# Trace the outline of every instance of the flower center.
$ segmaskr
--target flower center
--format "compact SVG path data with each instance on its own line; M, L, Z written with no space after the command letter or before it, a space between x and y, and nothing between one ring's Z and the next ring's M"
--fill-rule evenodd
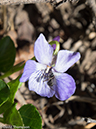
M45 68L45 78L44 78L46 82L47 80L47 84L50 86L53 86L54 84L54 79L55 79L54 75L52 71L52 67L50 67L48 66L46 70Z
M55 79L54 75L52 71L52 67L50 66L46 66L48 67L44 70L42 71L41 69L41 75L40 73L38 78L37 76L37 80L36 78L37 82L40 82L43 78L43 82L47 81L47 83L49 86L53 86L54 84L54 79Z

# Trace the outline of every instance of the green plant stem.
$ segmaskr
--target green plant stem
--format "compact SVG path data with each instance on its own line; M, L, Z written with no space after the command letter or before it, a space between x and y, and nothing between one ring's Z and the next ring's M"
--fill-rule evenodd
M56 44L56 48L53 54L56 55L58 54L56 53L58 53L60 49L60 45L58 41L52 41L48 43L51 45Z
M23 65L16 68L16 66L13 66L10 71L6 72L4 75L0 76L0 79L4 79L4 78L9 76L14 73L22 69L23 69L25 64L23 64Z
M1 116L0 118L0 122L3 123L4 123L4 120Z
M24 68L25 65L25 63L23 63L24 64L20 63L12 67L8 72L5 73L5 74L0 76L0 79L4 79L6 77L10 76L12 74ZM35 60L36 58L34 57L32 58L32 60ZM22 64L22 65L21 65Z

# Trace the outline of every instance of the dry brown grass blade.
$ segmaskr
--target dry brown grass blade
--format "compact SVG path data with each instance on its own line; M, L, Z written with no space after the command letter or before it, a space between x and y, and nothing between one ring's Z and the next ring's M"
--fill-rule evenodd
M86 129L90 129L96 125L96 123L91 123L87 125L83 128Z

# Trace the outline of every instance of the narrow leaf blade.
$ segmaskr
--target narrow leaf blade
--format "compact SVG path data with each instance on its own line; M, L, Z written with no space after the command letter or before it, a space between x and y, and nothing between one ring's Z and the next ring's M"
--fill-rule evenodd
M5 102L6 102L9 96L10 92L10 90L6 83L0 79L0 105L1 105Z
M14 102L15 93L16 93L18 89L22 84L19 80L19 79L21 76L20 74L20 76L16 78L16 79L11 81L11 82L8 83L8 85L10 88L10 93L9 100L11 103L15 103Z
M22 76L19 76L19 77L14 80L13 80L7 84L10 88L10 93L9 97L6 102L3 103L0 107L0 114L5 112L7 109L8 108L14 103L14 100L15 94L18 89L22 84L19 80L19 78ZM5 97L5 94L4 95Z

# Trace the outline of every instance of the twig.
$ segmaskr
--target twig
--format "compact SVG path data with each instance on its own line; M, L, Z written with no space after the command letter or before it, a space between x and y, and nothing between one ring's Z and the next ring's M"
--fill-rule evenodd
M87 125L83 128L86 129L90 129L94 127L95 125L96 127L96 123L91 123Z
M68 1L66 0L0 0L0 5L12 5L23 4L36 3L50 3L54 5L56 5L63 4L61 3ZM72 1L74 0L70 0ZM76 0L76 1L77 1L78 0Z
M70 101L74 101L83 102L90 103L96 105L96 98L85 97L77 96L73 95L75 96L72 96L64 102L67 103Z
M96 17L96 0L87 0L89 5L92 9Z
M24 98L20 92L19 90L18 90L15 95L15 98L19 101L21 105L27 104L26 100Z
M50 0L0 0L0 4L3 5L10 5L23 4L36 3L41 3L39 2L45 3L46 2L50 2Z

